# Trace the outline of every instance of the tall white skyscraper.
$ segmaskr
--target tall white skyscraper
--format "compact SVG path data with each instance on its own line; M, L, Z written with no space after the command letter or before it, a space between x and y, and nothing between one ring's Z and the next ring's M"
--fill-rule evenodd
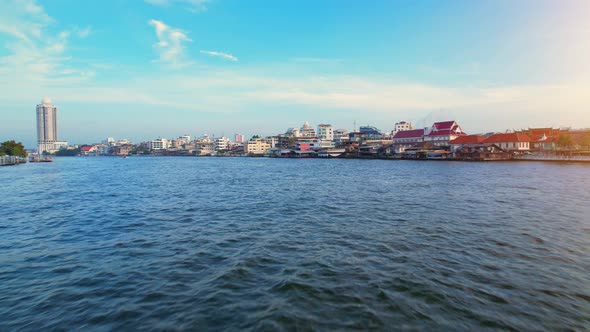
M49 98L45 97L40 104L37 105L37 123L38 145L38 152L42 153L46 151L51 152L57 150L57 146L62 142L58 142L57 127L57 109L51 102Z

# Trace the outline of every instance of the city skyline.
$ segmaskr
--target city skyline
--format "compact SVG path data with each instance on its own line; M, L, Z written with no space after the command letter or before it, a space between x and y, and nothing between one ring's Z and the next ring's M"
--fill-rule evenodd
M370 3L324 1L320 3L302 1L268 2L156 0L129 2L80 3L61 0L52 1L10 0L0 4L0 43L1 107L0 140L16 139L31 147L35 145L35 116L31 108L42 96L49 96L60 108L60 137L72 142L96 142L110 136L140 141L158 137L175 137L180 134L198 135L206 133L232 137L235 133L271 135L307 121L315 124L330 123L336 128L352 129L353 123L373 125L387 132L402 119L418 124L457 118L470 133L532 127L590 127L590 67L585 59L590 58L590 48L585 40L590 28L585 18L590 12L590 4L584 1L458 2L451 3L378 1Z

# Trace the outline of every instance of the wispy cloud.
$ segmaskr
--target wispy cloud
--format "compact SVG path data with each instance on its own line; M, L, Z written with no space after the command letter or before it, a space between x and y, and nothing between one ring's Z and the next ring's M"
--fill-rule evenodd
M203 11L207 9L206 5L210 0L143 0L147 3L158 6L167 7L174 5L182 5L190 11L195 12L199 12Z
M87 38L92 32L92 28L89 26L88 26L84 28L75 27L74 31L79 38Z
M209 55L211 56L220 57L224 59L236 62L238 61L238 58L230 54L214 51L201 50L200 53Z
M158 40L153 46L159 54L159 61L161 61L176 66L181 66L186 64L184 61L184 48L183 43L192 41L185 32L179 29L171 27L161 21L152 19L149 22L155 29Z
M5 45L8 54L0 57L0 72L5 79L14 78L28 80L40 80L52 78L73 77L79 78L92 73L70 67L72 66L68 63L69 57L65 54L73 34L78 37L87 36L89 31L78 32L78 28L53 32L48 28L57 26L57 22L45 12L44 8L32 0L6 0L0 2L0 33L9 36Z

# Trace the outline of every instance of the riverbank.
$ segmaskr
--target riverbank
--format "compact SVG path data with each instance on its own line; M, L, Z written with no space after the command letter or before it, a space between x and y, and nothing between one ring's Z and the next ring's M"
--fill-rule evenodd
M590 156L568 156L536 155L532 154L530 155L510 156L509 158L497 159L479 159L455 157L431 157L425 156L421 158L413 157L412 158L400 155L388 156L373 156L359 155L361 156L346 155L335 157L321 157L316 155L296 156L257 155L167 155L161 155L131 155L128 157L135 158L158 157L175 157L188 158L192 157L203 158L254 158L258 159L262 158L281 159L350 159L373 160L406 160L422 161L455 162L472 162L477 163L486 162L524 162L528 161L537 162L563 162L590 163ZM76 156L79 157L91 158L96 157L112 157L121 158L117 156L106 155L104 156Z

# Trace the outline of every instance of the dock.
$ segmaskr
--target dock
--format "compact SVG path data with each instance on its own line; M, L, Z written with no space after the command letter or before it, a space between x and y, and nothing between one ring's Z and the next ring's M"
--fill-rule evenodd
M21 157L11 156L4 156L0 157L0 166L10 166L15 165L22 164L26 163L26 159Z

